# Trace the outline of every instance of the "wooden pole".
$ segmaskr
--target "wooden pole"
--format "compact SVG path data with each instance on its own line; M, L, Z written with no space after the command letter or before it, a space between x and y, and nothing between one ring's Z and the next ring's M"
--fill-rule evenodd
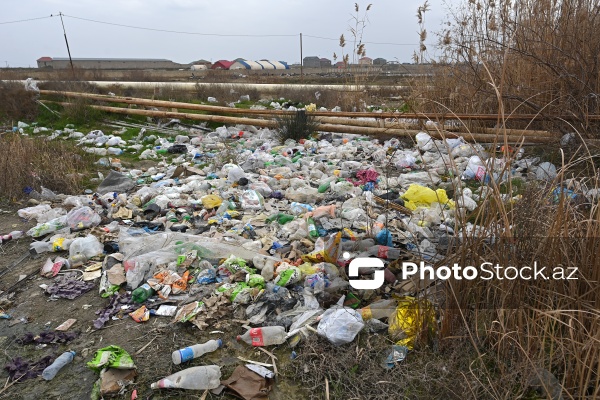
M69 97L77 97L110 102L141 105L155 107L186 109L193 110L227 114L258 115L271 117L285 115L291 115L295 113L294 111L273 110L258 110L242 109L227 107L176 102L117 96L112 96L74 92L64 92L48 90L40 90L40 94L53 95L63 95ZM396 121L387 121L383 120L377 121L351 119L346 117L358 114L362 117L364 113L318 112L309 112L306 114L315 116L318 122L339 125L347 125L391 129L411 129L410 124ZM504 131L511 136L532 136L539 137L556 138L556 135L546 131L537 131L502 129L498 130L491 128L483 128L486 134L494 135L498 134L502 135ZM377 118L381 113L367 113L372 118ZM431 133L438 129L432 128L425 128Z
M144 110L96 105L90 105L90 107L107 112L135 115L140 115L157 117L195 120L215 122L227 124L241 124L271 128L277 128L278 123L273 120L233 117L202 114L185 113L155 110ZM364 135L373 136L385 136L414 137L421 130L416 130L385 128L362 127L331 124L321 124L316 127L317 131ZM469 134L446 132L431 132L430 135L434 138L439 139L463 137L466 141L473 142L502 143L505 139L503 135L494 135L473 133ZM532 137L510 135L506 137L507 141L513 143L548 143L552 141L548 138L540 137ZM68 107L71 103L58 103Z

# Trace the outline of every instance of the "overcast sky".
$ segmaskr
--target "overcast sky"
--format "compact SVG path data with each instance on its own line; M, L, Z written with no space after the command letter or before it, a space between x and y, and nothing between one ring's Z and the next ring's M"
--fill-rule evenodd
M292 63L300 61L299 32L303 33L303 56L317 56L331 58L334 52L341 54L337 38L343 33L348 40L353 36L348 31L354 12L354 1L338 0L228 0L0 0L0 67L35 67L37 59L43 56L56 57L68 57L60 19L56 17L16 23L6 22L51 16L62 12L72 58L164 58L181 63L187 63L200 59L210 60L244 58L252 60L271 59ZM423 0L372 0L373 5L368 14L369 23L364 30L363 41L394 44L367 44L367 56L374 58L380 57L401 62L409 62L418 42L418 29L416 10ZM439 30L447 12L445 3L458 3L459 0L430 0L431 11L426 14L426 27L430 33ZM265 37L209 36L142 30L87 21L82 19L161 30L224 35L293 35L282 37ZM361 15L369 2L359 1ZM431 33L428 41L432 43L436 40ZM335 40L317 39L311 35Z

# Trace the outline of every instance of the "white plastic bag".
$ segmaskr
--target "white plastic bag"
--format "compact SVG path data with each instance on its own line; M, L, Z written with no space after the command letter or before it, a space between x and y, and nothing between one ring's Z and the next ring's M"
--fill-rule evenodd
M364 323L361 314L356 310L349 308L330 308L323 313L317 328L318 334L327 338L332 343L337 346L352 342L356 336L364 328Z
M470 156L466 169L462 175L463 179L475 179L479 181L483 181L485 177L486 173L486 168L483 162L479 156Z
M416 135L415 140L416 138L417 145L421 150L426 151L433 149L434 145L434 143L430 135L424 132L421 132Z
M74 240L71 244L69 248L69 255L71 259L74 255L82 254L88 259L100 254L103 252L103 246L95 236L91 235L87 235L86 237L82 238L78 238Z
M101 222L101 217L93 210L89 207L85 206L80 208L71 210L66 217L67 225L73 230L80 230L96 226Z
M241 205L244 210L261 210L264 205L264 198L257 191L251 190L245 190L240 197L240 201Z

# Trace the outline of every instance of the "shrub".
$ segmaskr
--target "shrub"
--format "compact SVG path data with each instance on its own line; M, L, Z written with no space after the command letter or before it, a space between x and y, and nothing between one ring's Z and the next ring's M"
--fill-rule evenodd
M297 141L311 137L316 131L319 124L315 120L313 116L308 114L303 110L299 110L293 114L285 114L277 118L278 128L278 135L277 139L282 143L289 139Z

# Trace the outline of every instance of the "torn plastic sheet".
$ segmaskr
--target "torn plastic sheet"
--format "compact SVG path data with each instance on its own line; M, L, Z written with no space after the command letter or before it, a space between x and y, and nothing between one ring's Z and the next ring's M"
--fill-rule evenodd
M46 356L35 362L24 359L20 357L16 357L4 366L4 369L8 371L9 378L13 381L17 380L22 381L36 378L42 374L43 370L51 364L55 360L50 356Z
M74 299L91 290L94 286L94 282L86 282L79 280L73 278L74 274L68 274L66 275L60 276L54 280L54 283L47 288L46 292L52 296L52 298L59 298Z

